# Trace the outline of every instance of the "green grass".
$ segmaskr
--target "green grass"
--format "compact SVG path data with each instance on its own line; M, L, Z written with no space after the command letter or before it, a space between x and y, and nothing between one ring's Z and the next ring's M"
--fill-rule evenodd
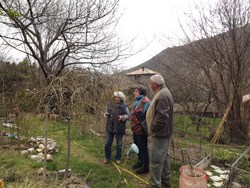
M119 172L119 171L112 163L108 165L101 164L104 158L104 137L98 137L86 131L82 134L79 134L78 128L73 124L71 124L71 150L70 167L73 173L77 174L81 179L86 181L89 186L95 188L102 188L119 187L134 188L145 187L145 183L124 171ZM17 150L11 149L0 153L0 165L2 169L0 172L0 178L11 177L15 175L20 178L14 182L6 182L5 187L43 187L56 188L62 181L60 178L53 174L43 181L38 177L36 172L39 168L43 167L43 163L33 162L29 158L19 156ZM178 148L188 148L194 146L201 146L203 151L208 153L212 153L214 157L213 162L220 164L225 162L232 163L243 152L244 148L238 148L219 145L211 146L207 138L209 134L207 124L213 124L214 120L212 119L206 119L206 125L200 127L200 133L197 133L196 127L191 124L190 119L186 117L180 118L178 117L175 121L175 128L179 131L186 131L185 137L180 137L179 135L175 135L175 143ZM65 166L67 155L67 125L63 122L49 122L48 129L48 137L56 140L59 145L59 153L53 154L54 162L47 162L47 169L54 172L65 168ZM27 115L20 119L20 126L22 127L21 134L28 137L43 136L44 134L44 118L40 116ZM182 165L180 161L171 161L171 179L173 187L178 187L180 174L179 170ZM135 155L133 155L132 159L127 161L123 160L120 166L123 167L131 172L135 172L130 168L137 160ZM248 183L249 177L247 176L242 176L240 180L243 183ZM249 162L240 163L244 168L249 169ZM149 181L149 175L138 176L146 181ZM123 159L125 159L125 155L127 148L123 152Z
M70 167L74 173L78 174L81 178L85 180L89 186L98 188L99 187L136 187L129 180L128 174L124 173L120 174L116 167L112 164L105 166L102 164L103 158L103 140L98 139L91 134L86 133L82 135L79 135L78 130L71 124L71 150ZM3 153L0 154L1 158L0 165L6 170L0 172L0 177L5 178L12 176L14 172L19 176L21 181L5 182L6 187L39 187L58 187L59 182L51 184L49 177L42 185L38 180L34 181L34 176L39 168L43 167L43 163L33 162L27 158L18 156L17 151L11 150L7 150ZM47 170L53 171L57 171L65 168L65 165L67 153L67 126L63 123L53 122L49 122L48 128L48 137L56 140L60 147L59 152L53 155L54 161L47 163ZM20 123L22 126L22 134L28 137L44 136L44 122L43 118L37 118L30 116L22 119ZM54 175L50 175L55 179ZM31 182L27 182L29 178ZM45 185L47 181L48 185Z
M85 178L89 185L93 187L115 187L116 185L120 187L135 187L128 180L130 179L127 174L123 172L120 174L117 168L112 163L108 165L103 165L102 162L104 158L103 144L103 140L97 138L92 135L88 134L84 134L75 138L75 146L79 151L84 151L85 156L80 156L80 154L71 158L71 167L78 173ZM121 165L122 167L126 163L125 168L130 167L136 160L127 161L123 161ZM128 184L126 184L122 181L124 177L126 180L127 178ZM79 158L85 159L80 161Z
M239 177L239 182L246 185L250 185L250 174L246 174Z

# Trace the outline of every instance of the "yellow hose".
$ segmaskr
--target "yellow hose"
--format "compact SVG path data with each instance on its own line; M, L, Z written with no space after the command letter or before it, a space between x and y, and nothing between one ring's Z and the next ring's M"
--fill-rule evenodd
M120 169L121 169L126 172L138 179L148 185L150 185L148 184L150 183L136 175L128 170L119 166L115 165L117 167Z
M0 179L0 188L2 188L4 185L4 183L2 179Z

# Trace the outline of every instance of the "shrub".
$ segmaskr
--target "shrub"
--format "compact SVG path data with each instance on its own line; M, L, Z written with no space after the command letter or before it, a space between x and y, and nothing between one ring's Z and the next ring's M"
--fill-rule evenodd
M221 164L230 163L228 164L232 163L239 157L237 153L233 152L223 148L217 148L217 149L213 151L213 163Z

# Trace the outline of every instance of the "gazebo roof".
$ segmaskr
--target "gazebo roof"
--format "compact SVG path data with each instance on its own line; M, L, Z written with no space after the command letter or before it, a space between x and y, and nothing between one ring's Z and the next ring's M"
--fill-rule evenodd
M154 71L153 71L149 69L143 67L141 68L136 70L128 73L125 75L130 76L145 75L153 75L159 73Z

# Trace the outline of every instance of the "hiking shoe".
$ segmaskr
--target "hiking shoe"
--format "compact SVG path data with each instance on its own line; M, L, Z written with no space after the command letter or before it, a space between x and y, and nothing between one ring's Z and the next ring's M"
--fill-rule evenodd
M149 171L149 169L147 168L141 168L135 172L137 173L135 174L142 174L150 172Z
M141 167L142 167L142 166L141 162L138 162L132 166L132 169L137 169Z
M109 162L109 160L105 159L103 163L106 164L110 163Z
M116 160L115 162L116 164L120 164L122 162L120 160Z
M171 183L166 183L162 182L162 188L171 188Z

